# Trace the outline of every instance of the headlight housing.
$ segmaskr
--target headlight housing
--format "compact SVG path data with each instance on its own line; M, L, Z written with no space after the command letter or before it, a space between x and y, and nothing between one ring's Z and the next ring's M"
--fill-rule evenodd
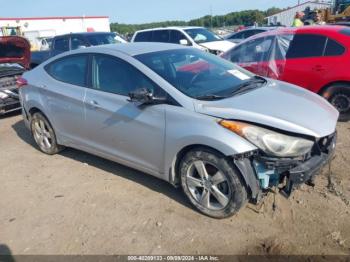
M223 120L218 123L224 127L243 137L263 151L267 154L280 157L296 157L307 154L311 149L314 143L314 142L306 139L285 135L271 130L241 122L225 120Z

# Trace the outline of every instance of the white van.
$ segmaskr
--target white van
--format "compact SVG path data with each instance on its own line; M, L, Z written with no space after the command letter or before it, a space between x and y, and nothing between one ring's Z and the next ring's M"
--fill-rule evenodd
M216 35L212 32L205 28L201 27L167 27L163 28L157 28L142 30L135 32L132 38L131 42L157 42L172 43L190 46L206 51L210 52L217 55L227 51L236 45L236 44L223 39Z

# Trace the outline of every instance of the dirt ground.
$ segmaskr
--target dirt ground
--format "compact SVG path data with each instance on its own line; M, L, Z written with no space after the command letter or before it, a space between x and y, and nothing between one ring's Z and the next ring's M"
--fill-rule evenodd
M171 185L145 174L80 151L68 149L55 156L47 156L37 150L29 133L24 126L21 116L16 114L0 119L0 253L10 252L16 254L214 254L350 254L350 123L338 125L338 143L335 158L331 165L331 174L327 166L317 178L315 189L305 186L294 192L290 200L276 194L276 210L272 208L274 195L270 193L261 206L248 205L237 215L229 219L217 220L202 215L192 208L180 189L175 189Z

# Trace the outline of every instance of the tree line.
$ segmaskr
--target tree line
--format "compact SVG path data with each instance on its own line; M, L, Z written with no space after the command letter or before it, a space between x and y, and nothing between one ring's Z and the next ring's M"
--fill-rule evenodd
M146 29L150 28L172 26L190 26L217 27L223 27L228 26L243 25L248 26L257 23L261 25L266 23L265 18L266 17L282 11L282 9L272 7L265 11L257 10L247 10L236 12L232 12L225 15L219 15L213 16L207 15L200 18L187 21L169 21L149 23L139 24L130 24L110 23L111 31L115 31L121 34L131 34L138 30Z

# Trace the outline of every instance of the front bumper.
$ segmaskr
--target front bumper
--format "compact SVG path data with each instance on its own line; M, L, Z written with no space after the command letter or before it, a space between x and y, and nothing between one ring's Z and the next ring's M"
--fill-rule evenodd
M291 169L287 177L286 185L282 188L280 192L287 197L289 197L294 188L302 184L313 180L314 176L318 174L321 169L331 160L334 154L334 150L331 154L321 153L320 155L312 157L311 159Z
M263 191L274 186L280 187L280 193L286 197L290 196L293 190L302 184L312 182L314 176L318 174L321 169L332 159L335 151L337 135L335 133L329 136L324 137L315 142L315 144L309 156L308 156L303 159L289 159L265 157L258 154L258 153L250 157L250 159L235 159L235 163L241 173L245 171L244 178L250 177L249 186L251 183L252 198L258 201ZM248 164L252 166L252 168L245 168ZM252 184L252 177L254 177L256 181ZM248 169L250 173L254 172L254 174L247 174ZM256 183L258 183L258 191ZM266 178L268 182L266 184Z

